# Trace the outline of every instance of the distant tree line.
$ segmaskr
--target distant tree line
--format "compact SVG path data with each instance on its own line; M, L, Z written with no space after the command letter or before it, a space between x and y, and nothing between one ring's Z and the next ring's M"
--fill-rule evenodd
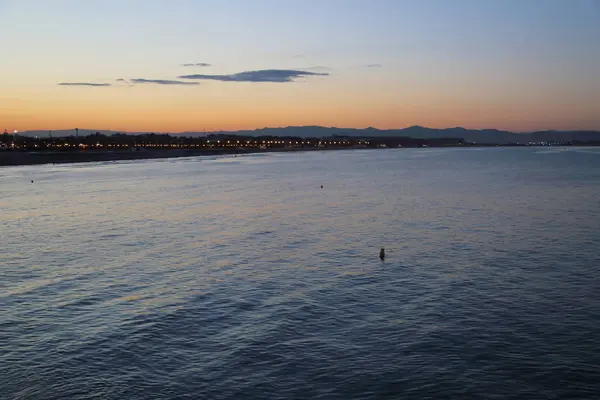
M84 136L52 137L32 137L5 133L0 135L0 150L7 151L79 151L102 150L183 149L189 148L222 149L232 148L251 149L306 148L373 148L426 147L487 146L498 146L493 144L476 144L457 137L420 139L402 136L394 137L351 137L335 135L327 137L309 137L264 135L260 136L238 135L225 133L219 134L213 134L201 137L152 133L131 135L121 133L107 135L97 132ZM547 142L546 145L578 146L600 146L600 140L590 141L574 141L565 142ZM527 146L531 143L512 143L505 146Z
M111 135L97 133L84 136L52 137L30 137L18 135L6 134L0 135L0 146L5 150L36 151L57 151L123 149L131 149L136 150L147 149L188 148L294 148L353 148L360 147L367 148L390 147L457 146L466 145L461 138L417 139L406 137L369 137L361 138L336 136L320 138L285 137L271 136L247 136L228 134L209 135L202 137L194 137L153 133L134 135L119 133Z

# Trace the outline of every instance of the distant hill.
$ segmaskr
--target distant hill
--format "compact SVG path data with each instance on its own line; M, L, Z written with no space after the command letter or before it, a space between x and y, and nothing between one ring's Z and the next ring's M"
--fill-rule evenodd
M19 132L18 135L30 137L49 137L51 133L52 137L60 137L75 136L75 129L66 129L64 130L35 130ZM105 135L111 135L119 133L125 133L131 135L145 134L150 132L127 132L107 130L81 129L79 129L79 136L87 136L92 134L99 133Z
M461 138L467 141L483 144L502 144L550 141L559 142L582 141L600 141L600 131L540 131L528 133L517 133L492 129L476 130L459 127L442 129L436 129L416 126L400 129L381 130L374 128L361 129L314 126L299 126L297 127L265 128L252 130L209 132L184 132L171 134L196 137L219 135L268 136L291 137L328 137L337 136L360 137L408 137L418 139ZM84 136L98 132L105 135L111 135L119 132L114 131L86 129L79 129L79 135ZM19 134L25 136L49 137L49 131L27 131ZM57 130L52 132L52 136L57 137L74 135L74 130ZM122 132L132 135L145 134L150 132Z

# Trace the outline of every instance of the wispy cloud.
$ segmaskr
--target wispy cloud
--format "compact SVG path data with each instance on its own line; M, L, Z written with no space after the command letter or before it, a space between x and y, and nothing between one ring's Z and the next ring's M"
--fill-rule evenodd
M128 86L132 86L132 85L128 80L121 78L115 80L118 82L121 82L127 84Z
M130 81L136 84L148 84L169 85L199 85L199 83L195 82L186 82L173 80L169 80L151 79L135 78L137 79L133 79Z
M333 69L331 67L321 66L312 66L314 67L301 68L306 70L321 71L329 71Z
M184 63L186 64L182 64L182 66L187 67L208 67L212 66L211 64L207 63Z
M369 64L365 66L368 68L381 68L384 66L381 64Z
M63 83L58 83L59 86L77 86L96 87L104 87L111 86L111 84L107 83L97 83L77 82L65 82Z
M271 69L267 70L247 71L233 74L223 75L214 75L198 74L178 76L179 79L213 80L228 82L271 82L282 83L293 82L295 79L310 76L326 76L330 74L326 73L321 73L297 70L289 70Z

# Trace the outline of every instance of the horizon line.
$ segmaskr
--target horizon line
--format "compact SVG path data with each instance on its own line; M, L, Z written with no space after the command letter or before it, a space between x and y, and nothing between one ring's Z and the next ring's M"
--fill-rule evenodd
M460 126L441 128L432 128L420 125L412 125L401 128L376 128L371 126L363 128L316 125L289 125L287 126L270 126L258 128L253 128L226 130L191 130L174 132L174 131L127 130L103 129L96 129L78 128L80 135L83 131L92 133L105 131L117 133L141 133L172 134L176 135L202 133L206 135L218 133L231 133L247 131L258 131L272 129L307 128L341 129L356 130L398 131L416 128L439 131L455 129L459 129L471 131L494 131L518 134L526 134L540 132L600 132L600 128L596 129L544 129L521 131L506 130L494 128L467 128ZM75 131L76 128L67 128L65 129L30 129L22 131L5 130L10 134L19 134L31 132L50 132Z

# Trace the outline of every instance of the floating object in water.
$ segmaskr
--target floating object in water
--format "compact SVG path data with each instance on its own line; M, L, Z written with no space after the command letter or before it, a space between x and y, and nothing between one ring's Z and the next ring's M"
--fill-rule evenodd
M34 183L33 179L32 181L31 179L31 183Z
M379 258L383 261L385 257L385 249L383 248L380 249Z
M323 188L323 185L321 185L321 188Z

